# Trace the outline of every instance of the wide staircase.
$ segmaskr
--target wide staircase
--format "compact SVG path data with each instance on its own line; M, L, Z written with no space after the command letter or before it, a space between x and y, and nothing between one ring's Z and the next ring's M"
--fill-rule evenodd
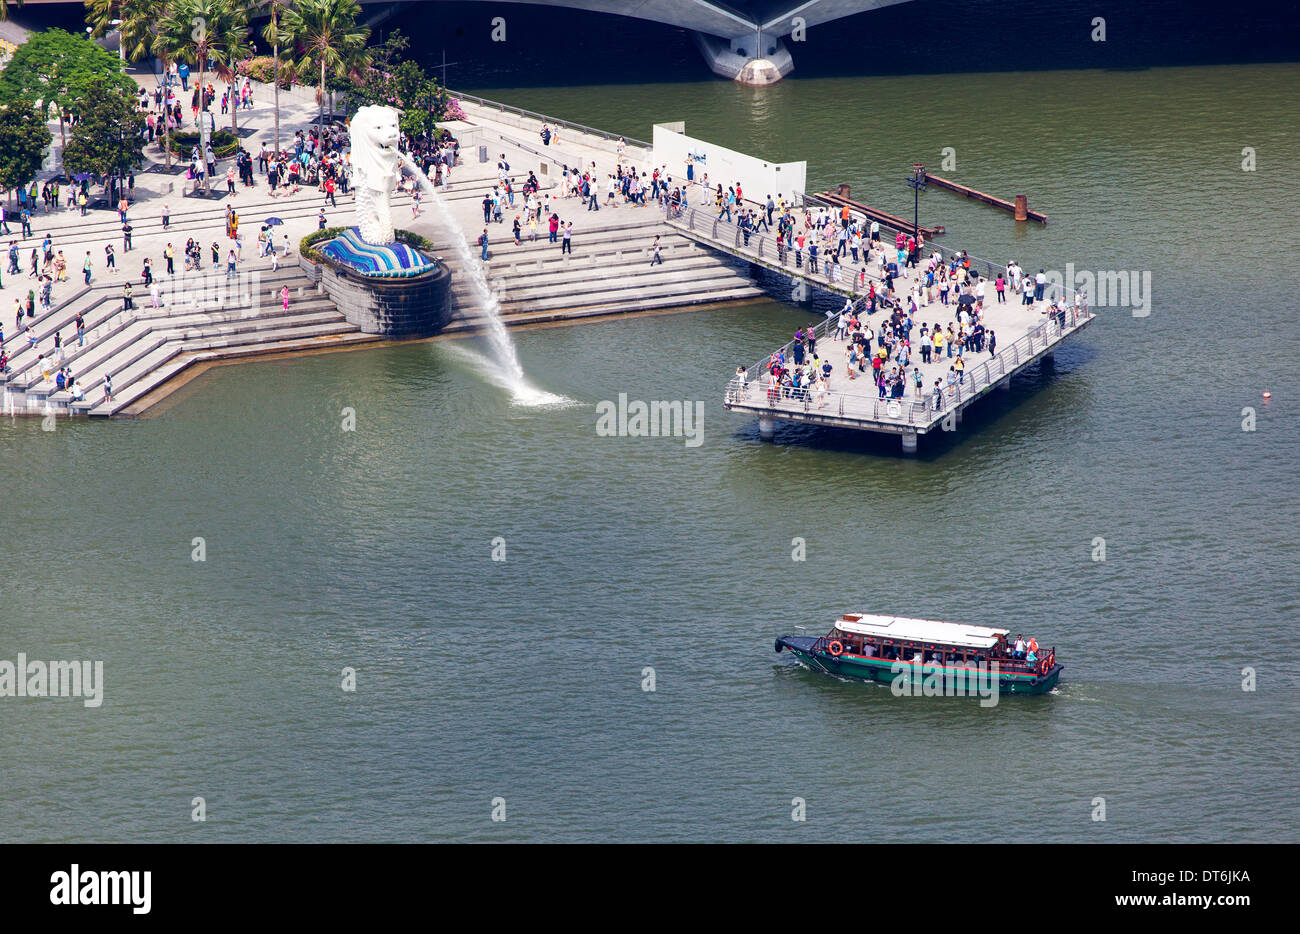
M648 223L643 216L623 222L614 219L583 228L573 236L572 254L562 254L560 243L550 243L546 232L515 247L508 224L491 224L488 261L482 265L484 277L508 322L524 323L588 316L613 315L709 302L742 301L763 296L744 268L725 256L700 247L662 223ZM434 241L443 259L453 267L453 295L462 318L472 325L481 302L477 287L462 269L458 253L447 243ZM654 235L659 234L662 263L652 264Z
M33 347L26 334L5 341L11 355L3 386L8 404L31 410L63 410L93 416L110 416L124 411L188 367L202 362L256 354L293 352L372 341L378 336L359 333L296 266L260 273L255 300L251 306L234 300L152 309L147 296L132 310L124 310L118 282L91 286L32 322ZM62 336L63 365L69 369L86 397L77 402L67 390L57 391L51 377L57 370L54 333ZM79 311L85 323L85 343L78 345L74 321ZM278 293L288 285L291 303L286 311ZM112 399L105 398L104 375L111 374Z
M297 267L296 236L293 253L278 271L259 265L256 303L250 308L231 301L182 302L173 307L151 308L148 292L139 285L135 253L118 254L119 273L100 273L91 286L80 287L52 309L28 320L35 345L5 322L9 370L0 376L0 404L8 411L58 411L102 417L139 411L141 401L190 366L220 359L344 346L380 340L357 330ZM569 256L542 231L536 240L513 246L509 224L490 224L489 260L481 267L508 323L519 324L588 316L603 316L708 302L750 300L764 294L734 260L696 245L663 223L657 208L620 207L586 215L577 199L564 202L562 215L582 221ZM318 193L306 192L295 198L269 199L263 186L236 202L250 246L264 217L273 214L285 219L316 217L322 203ZM482 300L452 243L440 236L434 251L453 268L453 297L459 313L447 330L472 330L480 326ZM176 198L169 231L178 250L195 230L220 231L226 205ZM121 236L116 212L96 211L83 218L57 211L64 228L55 236L55 248ZM55 333L61 336L62 363L73 375L85 399L55 389ZM483 181L475 179L444 194L452 202L481 199ZM131 218L136 239L163 232L159 216ZM34 237L19 240L20 265L45 236L40 214ZM136 284L135 309L124 311L121 288L127 277ZM393 207L399 226L410 197L397 194ZM658 233L664 263L651 265L651 244ZM79 312L85 321L85 344L77 343L74 321ZM286 311L278 293L287 284L292 297ZM350 218L351 197L339 202L339 212ZM111 375L112 399L106 398L104 375ZM329 211L331 224L340 223L339 213Z

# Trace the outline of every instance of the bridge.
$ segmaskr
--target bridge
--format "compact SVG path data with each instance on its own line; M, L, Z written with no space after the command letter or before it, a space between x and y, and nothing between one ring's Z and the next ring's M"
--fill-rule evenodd
M793 70L795 62L785 39L797 42L810 30L849 16L901 3L908 0L731 0L725 3L717 0L491 0L499 10L501 3L518 3L613 14L653 21L690 30L711 69L717 74L750 85L774 84ZM74 3L81 6L82 0L26 0L26 5L34 7ZM360 0L363 6L397 8L395 0ZM399 2L437 2L433 0L399 0Z
M794 69L793 57L784 41L786 36L800 42L805 31L845 17L893 5L908 0L732 0L728 3L711 0L503 0L616 14L654 21L690 30L712 70L719 75L753 85L774 84Z

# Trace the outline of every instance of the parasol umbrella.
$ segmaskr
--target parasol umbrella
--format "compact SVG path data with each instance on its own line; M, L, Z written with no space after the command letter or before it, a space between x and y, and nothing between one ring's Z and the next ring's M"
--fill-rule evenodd
M282 225L284 223L282 219L275 216L265 218L264 223L265 225L272 226Z
M976 297L968 294L964 294L959 297L958 302L961 305L973 305L976 301Z

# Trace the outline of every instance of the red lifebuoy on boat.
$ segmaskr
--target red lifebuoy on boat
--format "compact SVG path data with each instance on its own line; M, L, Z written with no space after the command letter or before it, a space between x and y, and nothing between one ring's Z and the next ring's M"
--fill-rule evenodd
M1045 658L1039 662L1039 672L1041 676L1045 676L1050 669L1049 660Z
M1049 672L1054 666L1055 654L1054 656L1054 650L1049 653L1047 660Z
M843 652L843 644L838 640L834 640L829 643L828 648L829 651L832 656L839 657Z

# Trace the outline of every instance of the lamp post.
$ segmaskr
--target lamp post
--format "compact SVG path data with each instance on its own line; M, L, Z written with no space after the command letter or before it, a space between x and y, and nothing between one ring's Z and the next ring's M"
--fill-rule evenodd
M919 192L925 190L927 184L924 164L917 163L913 165L912 175L904 179L905 183L914 190L914 242L919 243Z

